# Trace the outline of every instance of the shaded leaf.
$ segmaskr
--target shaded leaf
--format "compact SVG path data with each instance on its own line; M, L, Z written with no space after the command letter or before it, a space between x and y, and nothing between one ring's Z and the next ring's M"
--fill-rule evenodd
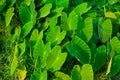
M23 24L25 24L29 22L30 20L31 22L31 13L27 5L23 2L23 3L20 4L19 11L20 20L21 20Z
M120 55L116 55L118 56L113 57L112 64L110 71L111 72L107 74L109 75L106 76L111 77L112 77L117 74L120 70L120 63L119 65L120 61Z
M105 64L106 60L107 57L105 56L107 55L106 52L106 47L107 46L103 45L97 48L97 51L95 55L95 60L93 64L93 68L95 71L100 70L101 67Z
M80 66L79 65L75 65L73 68L71 76L72 76L72 80L81 80L81 79Z
M72 41L69 45L68 43L67 49L69 53L77 59L78 59L78 62L79 60L82 64L89 63L91 58L91 53L90 49L86 43L81 39L79 37L75 36L76 37L73 37Z

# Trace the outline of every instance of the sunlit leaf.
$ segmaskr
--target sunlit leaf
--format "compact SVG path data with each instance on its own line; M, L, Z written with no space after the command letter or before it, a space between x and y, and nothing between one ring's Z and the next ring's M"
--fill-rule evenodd
M5 18L6 26L8 26L9 25L14 14L14 7L11 7L7 10Z

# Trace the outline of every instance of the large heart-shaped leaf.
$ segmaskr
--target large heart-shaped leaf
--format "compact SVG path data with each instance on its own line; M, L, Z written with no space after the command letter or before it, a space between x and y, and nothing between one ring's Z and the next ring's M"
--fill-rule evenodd
M64 62L65 62L67 55L67 53L62 53L61 51L61 47L59 46L55 46L52 50L48 57L47 62L47 67L49 71L53 72L60 69ZM57 65L56 66L56 64L57 64Z
M75 36L76 37L73 37L72 41L69 45L68 43L67 49L71 55L75 57L77 60L78 58L78 62L79 60L82 64L89 63L91 58L91 53L90 49L86 43L81 39L79 37Z
M98 46L97 51L95 55L95 59L93 64L93 68L95 71L98 70L105 64L106 60L107 57L105 56L107 55L106 52L106 47L107 46L103 45L99 47Z

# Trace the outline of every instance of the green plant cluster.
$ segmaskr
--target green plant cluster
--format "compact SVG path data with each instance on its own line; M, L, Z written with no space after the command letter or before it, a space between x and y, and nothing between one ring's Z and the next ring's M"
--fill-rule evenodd
M0 0L0 62L0 68L1 80L103 80L108 79L106 80L114 79L115 75L119 74L120 70L120 0ZM120 80L118 76L116 80Z

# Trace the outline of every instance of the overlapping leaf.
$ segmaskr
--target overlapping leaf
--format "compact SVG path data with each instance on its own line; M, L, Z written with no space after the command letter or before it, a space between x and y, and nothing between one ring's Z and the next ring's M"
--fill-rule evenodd
M65 62L67 55L67 53L62 53L61 51L61 47L59 46L55 46L52 50L48 57L47 62L47 67L49 71L53 72L60 69L64 62ZM57 64L57 65L56 66L56 64Z
M71 55L75 57L77 60L78 58L78 62L79 60L82 64L89 63L91 58L91 53L90 49L86 43L81 39L79 37L75 36L76 37L73 37L72 41L69 45L68 43L67 49Z

